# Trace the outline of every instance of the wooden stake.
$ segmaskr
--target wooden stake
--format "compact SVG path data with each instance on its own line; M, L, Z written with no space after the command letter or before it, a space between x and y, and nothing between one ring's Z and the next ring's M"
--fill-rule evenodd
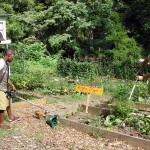
M84 112L88 113L88 109L90 98L91 94L87 94L87 100L86 107L86 111Z

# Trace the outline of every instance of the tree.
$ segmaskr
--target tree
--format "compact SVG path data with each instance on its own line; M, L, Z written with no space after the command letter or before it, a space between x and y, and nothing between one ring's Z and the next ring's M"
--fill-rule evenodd
M122 0L122 5L119 5L119 7L117 7L118 12L120 13L122 18L123 22L128 30L128 34L130 38L131 37L135 38L138 42L138 43L142 45L144 49L143 50L143 54L145 55L149 54L150 47L149 42L150 44L150 17L149 19L150 13L150 1L148 0L129 0L131 1Z

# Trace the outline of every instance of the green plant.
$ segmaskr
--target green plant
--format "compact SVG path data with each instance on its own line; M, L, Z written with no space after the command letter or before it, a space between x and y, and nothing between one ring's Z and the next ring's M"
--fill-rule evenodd
M103 134L99 129L97 133L96 130L94 133L94 131L91 133L89 133L90 136L96 138L102 137L103 135Z
M121 100L123 101L119 100L116 99L114 104L111 109L111 115L112 113L115 117L124 119L128 117L130 114L131 113L135 111L136 109L135 110L135 106L133 102L134 101L132 101L128 99L123 99Z
M135 129L140 131L142 133L140 134L150 135L150 118L143 114L144 115L135 115L137 116L131 115L127 118L126 118L124 122L125 122L127 126L134 127Z
M59 59L57 65L57 70L60 75L64 77L68 76L72 78L77 78L75 77L82 78L92 79L94 78L96 74L95 73L95 69L96 69L94 65L94 64L86 62L79 62L69 59Z
M136 101L143 102L145 98L146 100L147 97L147 90L148 86L146 82L141 82L139 81L136 85L133 96L133 100Z

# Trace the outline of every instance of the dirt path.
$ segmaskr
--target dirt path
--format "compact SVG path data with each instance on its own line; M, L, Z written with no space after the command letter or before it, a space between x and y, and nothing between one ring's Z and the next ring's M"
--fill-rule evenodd
M35 106L31 106L27 108L20 108L13 110L16 115L22 116L22 117L21 121L19 121L13 124L13 129L10 131L5 131L3 137L0 141L0 150L138 150L136 149L141 150L140 148L134 148L130 145L125 144L127 143L117 141L113 141L99 137L98 139L94 138L89 135L82 132L76 131L75 129L60 125L56 126L53 130L49 125L46 124L44 119L39 120L33 117L34 112L39 109ZM61 112L67 113L70 109L71 110L79 105L76 103L57 103L55 104L51 104L44 106L46 105L42 106L44 107L52 112L52 114L58 114Z

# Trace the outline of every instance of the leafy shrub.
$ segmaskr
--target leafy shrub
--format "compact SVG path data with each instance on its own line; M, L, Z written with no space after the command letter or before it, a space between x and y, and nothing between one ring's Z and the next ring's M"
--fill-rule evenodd
M21 60L26 61L24 60L35 61L39 61L44 57L45 57L46 48L44 44L41 42L37 43L39 42L36 42L32 44L28 45L20 42L16 44L15 44L12 46L13 48L16 52L16 57L15 55L16 60Z
M143 100L147 98L147 90L148 86L147 83L142 81L143 82L139 81L138 81L135 88L133 96L133 100L136 101L140 101L140 98L142 100L143 98Z
M112 113L115 117L119 118L123 118L123 119L127 118L130 114L131 113L135 110L135 107L133 101L132 101L128 99L124 100L123 98L121 102L121 100L115 100L114 106L111 108L111 115Z
M11 67L11 78L13 82L16 86L17 88L22 89L34 89L38 88L43 87L43 84L49 80L51 75L52 75L52 71L49 67L45 67L40 63L39 62L27 61L22 62L22 61L14 61ZM18 63L20 62L20 64Z
M150 118L147 117L147 115L143 115L139 116L137 115L136 117L132 115L131 115L126 119L125 119L124 123L125 122L127 126L133 127L137 130L141 132L141 133L146 135L150 135Z
M28 89L32 90L43 86L43 78L44 80L43 75L43 73L38 71L29 71L24 74L13 74L12 80L16 87L20 89Z
M74 84L69 84L67 81L63 80L56 81L54 80L50 80L46 83L45 81L44 86L43 90L42 88L43 93L47 94L51 94L55 95L59 94L60 95L70 95L74 93L75 93L74 90Z
M91 78L95 77L96 74L94 73L96 72L95 69L94 65L92 63L84 62L80 63L82 62L78 62L70 59L59 59L58 63L57 64L57 69L59 74L65 77L68 76L75 78L77 77L81 78L79 77L87 78Z
M111 109L111 114L112 114L116 117L125 119L126 118L130 115L130 113L134 111L135 110L135 106L132 100L129 99L129 91L130 93L129 89L130 85L122 83L123 84L121 84L115 89L113 95L112 93L113 98L113 102L114 104Z

